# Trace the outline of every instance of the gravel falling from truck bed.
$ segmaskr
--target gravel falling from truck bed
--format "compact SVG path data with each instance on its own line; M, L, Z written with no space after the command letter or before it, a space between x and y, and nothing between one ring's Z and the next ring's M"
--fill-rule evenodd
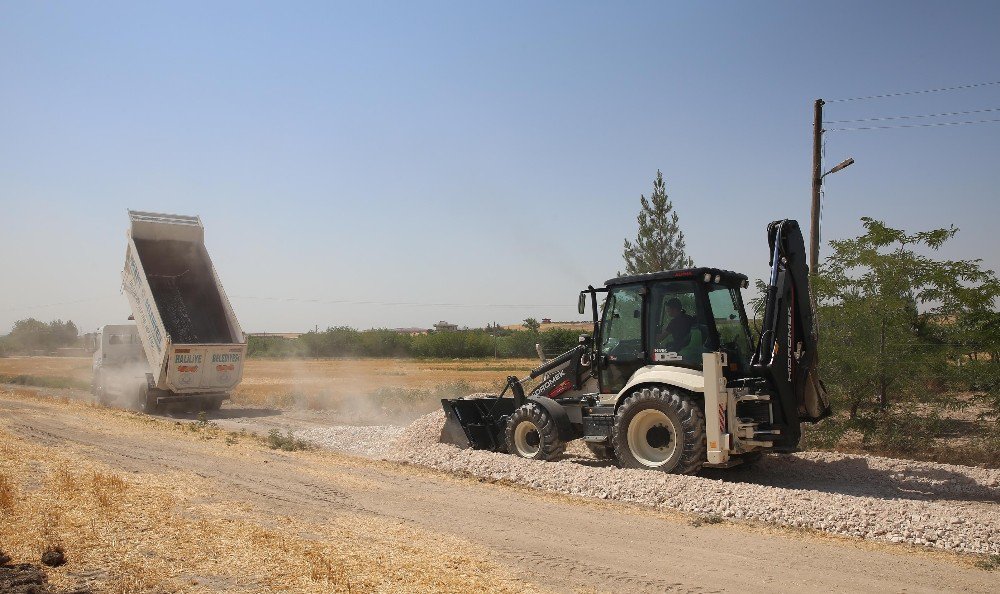
M704 472L707 476L679 476L644 470L622 469L594 459L575 441L560 461L544 462L522 459L511 455L461 449L438 442L445 415L437 411L419 419L402 431L387 458L451 472L463 472L490 479L501 479L543 490L608 500L615 500L737 520L748 520L815 529L836 534L964 552L1000 554L1000 471L886 458L819 452L767 456L751 468Z

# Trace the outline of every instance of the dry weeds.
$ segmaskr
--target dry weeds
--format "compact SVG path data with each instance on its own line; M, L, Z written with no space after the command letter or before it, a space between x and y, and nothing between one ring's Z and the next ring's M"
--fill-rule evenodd
M373 418L389 416L398 412L424 414L439 404L434 398L425 398L426 402L380 402L377 395L392 392L415 395L420 391L431 392L443 386L460 382L468 387L469 392L499 390L507 374L523 375L538 363L534 360L446 360L376 359L264 360L247 360L243 381L233 394L233 402L240 405L314 409L355 410L367 403L380 410L371 410Z
M0 358L0 375L7 375L11 376L26 375L53 378L67 378L81 382L90 382L92 373L92 362L90 358L76 357L12 357Z
M396 522L353 514L341 515L320 523L275 516L230 498L237 494L219 492L213 483L190 473L124 474L70 447L54 448L31 443L4 430L0 418L0 542L16 562L36 562L47 547L63 547L68 563L48 570L52 585L63 588L89 585L97 590L119 594L142 592L407 592L524 591L532 588L509 579L504 570L489 560L486 551L454 537L408 527ZM207 425L196 432L174 430L169 422L147 422L138 414L89 407L71 401L64 406L76 407L86 422L105 425L109 432L147 433L150 438L202 440L227 435ZM225 456L265 456L264 446L255 439L242 439L232 448L218 440L218 446L205 442ZM8 398L13 392L0 390Z

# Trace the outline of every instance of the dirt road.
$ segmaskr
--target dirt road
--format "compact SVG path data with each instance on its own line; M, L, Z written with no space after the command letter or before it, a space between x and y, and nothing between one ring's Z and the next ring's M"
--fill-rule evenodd
M4 396L0 398L0 417L7 431L32 442L55 447L134 473L191 472L217 486L215 497L248 504L281 517L321 520L344 514L362 514L460 538L487 548L496 562L510 566L521 579L555 591L715 592L720 591L770 592L781 591L995 591L996 574L972 567L949 555L821 537L808 532L748 527L738 524L690 526L688 517L661 513L624 505L589 501L492 484L407 466L325 453L285 453L262 450L236 457L219 443L183 439L167 430L123 431L101 425L101 409L80 410L57 403Z

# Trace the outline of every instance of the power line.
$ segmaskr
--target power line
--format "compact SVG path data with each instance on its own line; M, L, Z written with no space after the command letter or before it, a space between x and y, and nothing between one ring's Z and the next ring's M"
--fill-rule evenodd
M823 124L831 124L854 123L876 121L925 118L949 116L973 114L1000 111L1000 107L986 109L962 111L915 115L888 116L846 120L840 120L824 121Z
M270 297L240 296L232 296L232 299L242 299L268 301L327 304L396 306L439 307L477 307L500 308L540 308L571 307L573 304L496 304L444 303L396 302L357 300L332 300L312 298Z
M825 103L844 102L875 99L911 95L950 91L983 87L988 86L1000 85L1000 81L984 82L958 86L911 91L899 92L875 95L846 98L826 100Z
M29 310L40 309L61 306L78 304L99 301L107 300L118 297L118 295L108 295L106 296L82 299L60 302L28 306L20 306L7 308L0 310L5 312Z
M827 132L850 131L881 130L888 129L915 128L964 125L987 123L1000 122L1000 118L995 119L989 119L968 121L942 122L919 124L884 126L853 127L845 128L836 128L825 130Z

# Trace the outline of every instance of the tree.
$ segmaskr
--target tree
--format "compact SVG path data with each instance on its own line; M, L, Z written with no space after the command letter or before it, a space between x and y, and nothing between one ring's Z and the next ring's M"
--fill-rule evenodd
M60 347L73 345L78 340L78 329L72 321L55 320L47 324L33 318L16 321L8 339L9 349L27 353L38 351L51 352Z
M679 217L667 195L661 170L657 170L650 199L641 194L641 209L637 219L639 228L634 245L629 239L625 239L623 255L626 267L625 274L630 275L693 267L693 260L686 255L684 235L679 226Z
M540 327L540 323L534 318L528 318L524 320L523 326L530 332L535 333L539 331Z
M824 338L821 355L822 375L828 383L850 400L850 415L853 420L867 407L879 412L889 409L891 395L909 393L925 401L931 379L948 375L970 346L979 327L975 322L993 310L1000 288L992 271L982 269L978 260L937 260L918 252L936 251L958 231L954 226L909 234L870 218L861 218L866 232L857 238L831 241L832 254L823 263L815 281L819 307L820 334Z

